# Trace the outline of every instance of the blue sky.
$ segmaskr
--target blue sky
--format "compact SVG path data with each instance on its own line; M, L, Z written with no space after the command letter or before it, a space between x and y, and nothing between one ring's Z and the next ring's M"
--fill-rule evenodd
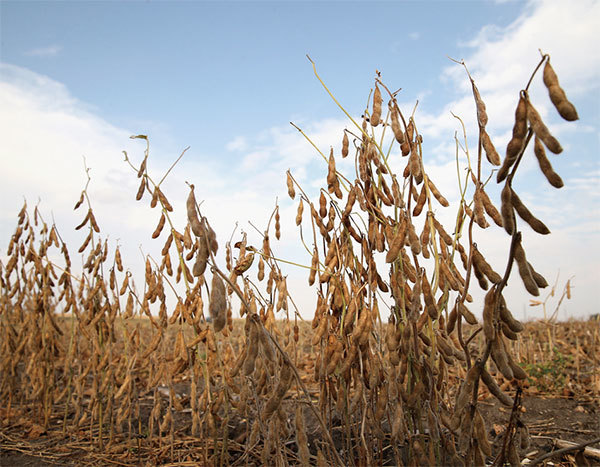
M162 247L149 239L158 215L135 201L136 179L122 161L122 149L139 161L144 147L128 135L143 133L151 138L151 167L161 174L186 146L192 146L167 181L172 198L183 206L187 181L197 184L196 192L221 237L228 238L236 222L250 234L247 220L263 226L278 196L282 205L282 215L294 219L296 206L285 196L285 172L289 167L313 194L326 177L320 157L289 124L291 120L303 128L326 153L331 145L339 149L343 128L351 126L314 77L307 53L315 60L321 77L352 115L361 116L377 69L391 89L403 88L398 97L405 114L419 101L416 119L424 137L432 178L450 200L455 195L454 134L461 129L449 112L462 116L474 141L473 101L465 71L447 58L465 59L488 106L490 134L501 155L510 136L517 96L539 59L538 47L550 55L562 84L579 111L580 121L568 125L555 116L540 78L533 86L532 96L566 151L552 162L565 181L565 188L557 191L546 185L531 160L524 163L522 178L516 182L522 198L547 223L554 234L539 240L532 232L525 232L527 257L552 280L560 273L559 287L574 275L574 299L565 307L565 317L596 313L600 301L595 290L600 274L600 170L599 166L600 60L597 51L600 5L598 1L579 0L576 7L561 1L286 2L0 2L0 153L5 169L0 175L0 261L5 250L24 196L31 205L41 198L41 209L52 213L75 249L82 240L71 228L80 222L71 208L85 182L82 155L92 169L92 201L103 222L103 233L123 245L132 265L139 261L139 247L153 255ZM509 238L500 231L487 229L480 240L501 270ZM290 225L278 247L281 255L308 262L297 249L298 231ZM526 309L527 298L517 282L511 300L517 315L540 313L537 308ZM289 271L291 284L305 282L304 271Z
M174 140L185 146L200 141L212 151L227 142L232 131L251 134L271 126L285 124L291 117L338 116L337 110L323 94L304 54L309 54L318 64L324 78L335 87L336 95L356 112L361 111L376 68L380 70L386 79L403 87L409 100L414 100L419 93L440 86L440 93L424 106L435 108L453 89L440 83L439 71L450 64L446 56L461 57L461 43L471 40L490 17L501 27L514 20L523 7L520 3L466 2L151 2L2 2L2 60L37 72L65 84L73 96L90 105L95 113L113 124L136 131L158 129L153 138L161 138L165 129Z

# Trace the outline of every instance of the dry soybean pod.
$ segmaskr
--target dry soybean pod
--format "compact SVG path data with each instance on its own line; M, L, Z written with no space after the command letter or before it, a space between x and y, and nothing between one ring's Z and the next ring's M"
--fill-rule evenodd
M493 144L488 133L483 128L481 131L481 138L483 147L486 154L487 159L491 164L498 167L501 163L500 157Z
M493 220L499 227L503 227L503 222L502 217L496 208L491 201L489 197L485 191L482 186L481 191L481 195L484 208L486 212Z
M288 194L292 200L295 198L295 190L293 185L293 181L291 177L291 176L289 169L286 173L286 181L288 192Z
M545 288L549 285L545 278L540 274L536 272L532 265L528 262L528 265L534 279L539 288Z
M475 191L473 201L473 210L475 221L482 229L489 227L489 224L485 218L484 211L483 199L481 193L482 189L479 185Z
M414 255L419 255L421 252L421 244L419 238L416 233L413 223L408 220L406 223L407 225L407 229L408 233L409 243L411 250Z
M427 198L426 195L426 187L424 183L423 186L416 203L412 214L415 217L419 215L420 215L425 204Z
M491 456L492 452L492 448L487 435L487 432L485 428L485 424L482 415L476 407L474 418L474 431L478 441L479 446L482 452L487 456Z
M561 178L553 169L551 164L546 155L544 147L540 140L536 135L534 145L534 153L538 161L540 169L551 185L556 188L560 188L564 186L564 184Z
M437 319L438 315L437 307L433 296L431 286L427 278L427 274L423 271L421 278L421 283L426 309L431 319Z
M347 134L345 130L344 133L342 144L342 157L344 158L348 156L349 152L349 139Z
M545 235L549 234L551 232L546 225L540 220L534 216L529 210L522 202L516 193L512 190L511 197L511 203L514 208L521 218L529 224L533 230L540 234Z
M210 315L213 321L214 328L216 332L221 331L225 326L227 319L227 313L226 292L224 282L215 272L213 276L210 295L209 308Z
M452 238L445 230L443 226L439 223L433 214L431 214L434 226L440 236L443 240L448 246L452 246L453 243Z
M392 130L395 138L398 143L401 144L404 142L404 135L401 128L399 121L398 114L399 116L399 110L395 102L394 102L392 106L392 101L390 101L390 105L391 121Z
M523 93L521 93L517 107L515 111L515 120L512 137L507 146L505 158L502 165L497 174L497 182L500 183L506 178L510 169L515 162L523 145L524 139L527 133L527 104Z
M496 338L491 343L491 356L497 367L505 378L508 380L512 380L514 376L513 370L509 364L508 355L505 348L503 340L502 334L498 334Z
M443 196L428 176L427 179L427 183L430 190L433 195L440 204L444 207L448 207L449 203L445 197Z
M513 401L511 397L504 393L493 377L489 373L486 369L482 369L481 378L484 383L487 387L491 394L495 396L502 404L508 407L513 406Z
M512 331L517 333L523 331L524 327L522 323L514 318L512 314L508 308L507 308L505 300L501 294L500 299L499 314L501 319Z
M303 201L301 197L298 207L295 221L297 226L301 226L300 225L302 221L303 209L304 209L303 205Z
M515 223L514 210L512 202L512 198L513 192L511 187L507 181L501 193L501 211L502 221L505 231L510 235L512 235L515 229Z
M518 266L519 273L527 290L531 295L535 296L539 296L539 289L537 284L534 279L528 264L525 253L520 241L515 244L514 256Z
M488 120L488 116L487 116L485 103L483 101L476 85L473 79L471 79L472 88L474 96L476 103L477 115L478 121L480 128L484 128L487 124Z
M246 376L250 376L254 371L256 358L258 354L259 346L259 330L257 325L252 319L250 314L248 314L247 319L247 324L249 327L249 331L247 339L246 350L246 355L243 366L244 374Z
M496 338L495 317L496 297L495 288L491 288L487 293L485 297L484 303L483 316L483 328L484 334L487 340L492 341Z
M501 282L502 280L501 276L496 272L492 269L483 256L476 247L473 250L473 261L484 275L487 276L490 281L496 284Z
M451 311L448 316L448 320L446 324L446 331L449 335L450 334L452 333L456 324L456 321L458 317L457 305L455 305Z
M515 378L519 380L523 380L527 378L527 374L525 370L514 361L511 355L507 352L508 363L512 370Z
M551 134L549 130L543 122L541 117L537 111L531 103L529 99L527 99L527 117L536 136L539 137L549 150L555 154L561 153L563 149L557 139Z
M549 58L546 62L543 72L543 80L549 92L549 97L562 118L568 121L574 121L579 119L576 109L571 102L569 102L564 91L559 84L558 78L551 65Z
M152 238L155 239L159 236L162 231L165 224L165 218L164 211L161 215L159 222L155 230L152 235Z
M373 96L373 109L370 121L372 126L375 127L379 124L381 118L382 104L383 100L381 94L381 92L376 82L375 84L375 88Z

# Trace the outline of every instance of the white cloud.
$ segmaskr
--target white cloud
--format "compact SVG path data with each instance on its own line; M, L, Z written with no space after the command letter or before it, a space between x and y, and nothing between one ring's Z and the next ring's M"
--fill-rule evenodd
M244 151L247 147L247 143L246 138L245 138L241 136L237 136L231 141L226 144L226 149L229 151Z
M59 54L62 50L62 46L58 45L51 45L47 46L31 49L23 53L28 56L47 57L53 57Z
M408 34L409 39L413 40L418 40L420 37L420 33L418 32L412 32Z

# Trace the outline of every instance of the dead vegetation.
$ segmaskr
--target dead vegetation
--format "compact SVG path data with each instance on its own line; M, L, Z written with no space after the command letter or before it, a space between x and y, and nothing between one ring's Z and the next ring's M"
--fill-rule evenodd
M281 234L279 207L275 208L258 247L250 244L245 234L220 246L216 233L200 210L192 184L186 206L188 223L181 228L172 223L173 206L149 172L149 143L145 135L134 136L147 144L140 166L125 158L140 179L136 198L157 210L158 224L151 237L164 242L160 260L147 257L142 290L137 288L117 249L110 252L85 187L76 206L88 235L77 252L82 255L83 273L73 274L70 255L55 225L48 225L36 208L32 215L24 205L8 249L9 262L0 265L0 334L2 350L0 394L4 409L2 431L30 423L25 439L36 440L43 434L61 442L47 455L56 462L80 452L79 461L131 464L196 463L204 465L450 465L519 464L528 447L530 432L520 413L522 392L545 391L531 375L543 356L574 349L576 373L563 383L567 391L598 392L598 328L586 328L559 338L552 327L527 328L510 313L503 296L514 265L531 296L549 284L526 257L519 225L522 219L541 235L550 231L522 202L511 185L532 138L540 168L553 188L562 186L544 151L562 152L529 99L528 84L519 94L512 137L503 163L486 130L488 119L484 102L471 76L479 133L475 152L457 141L457 149L467 161L454 223L443 226L435 212L450 205L426 172L423 141L414 116L402 113L395 98L377 74L371 101L362 118L343 132L341 152L320 153L327 164L327 184L313 202L289 171L287 177L288 195L298 202L296 222L310 259L308 279L318 297L311 326L303 325L288 290L285 273L269 247ZM494 270L475 241L493 223L507 231L507 259L501 274ZM495 449L478 401L490 394L509 409L500 445ZM577 118L544 54L532 77L544 63L544 82L560 115L569 121ZM485 191L493 173L504 186L499 211ZM355 174L342 174L336 166L340 158L353 157ZM469 292L474 283L488 292L483 303L475 303ZM238 302L243 323L234 325L232 306ZM392 171L392 158L406 162L402 174ZM225 249L225 266L215 259L220 247ZM16 449L7 433L2 447ZM184 284L185 294L177 294L174 284ZM384 114L382 93L388 101Z

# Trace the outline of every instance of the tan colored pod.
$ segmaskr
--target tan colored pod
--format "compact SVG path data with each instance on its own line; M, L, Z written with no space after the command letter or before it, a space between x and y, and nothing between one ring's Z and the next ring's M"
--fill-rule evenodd
M420 215L425 204L427 198L426 193L426 187L424 183L412 213L413 217L419 216Z
M550 184L556 188L561 188L564 184L561 178L553 169L551 164L546 155L544 147L542 143L536 135L534 146L534 153L538 161L540 169Z
M549 92L549 97L562 118L568 121L574 121L579 119L576 109L573 104L569 102L564 91L559 84L558 78L551 65L549 59L546 62L543 73L543 80Z
M558 141L550 132L544 123L541 117L528 99L527 102L527 117L530 123L532 129L537 137L539 137L549 150L555 154L561 153L563 149Z
M519 273L527 290L531 295L535 296L539 296L539 290L538 286L533 277L529 264L526 259L525 253L520 241L515 245L515 253L514 255L517 262Z
M226 292L223 280L215 273L213 275L209 306L209 310L213 323L214 328L216 332L220 331L225 327L227 319L227 313Z
M462 316L464 317L468 324L473 325L479 324L474 314L461 302L459 302L459 310Z
M391 124L395 139L400 144L404 143L404 135L401 128L399 120L399 110L396 104L391 105L391 100L390 103Z
M523 203L515 192L511 190L511 201L512 205L521 218L528 223L533 230L540 234L545 235L549 234L551 232L546 225L542 221L535 217Z
M452 333L455 327L458 316L457 306L455 305L451 311L448 316L448 320L446 324L446 331L449 335L450 334Z
M499 227L503 227L503 222L501 214L498 211L491 201L489 197L483 188L481 190L481 195L484 208L486 212L493 220Z
M471 80L472 88L476 104L477 115L478 121L480 128L484 128L487 124L488 120L485 103L483 101L476 85L475 86L475 81Z
M490 281L496 284L500 283L502 281L502 277L496 272L492 268L482 255L477 248L473 248L473 262L481 272L487 276Z
M513 372L515 378L519 380L525 380L528 376L525 370L514 361L511 355L507 353L509 366L510 366Z
M449 203L446 198L442 195L433 182L428 176L427 179L427 184L431 192L438 202L444 207L448 207Z
M342 157L344 158L348 156L349 152L349 139L347 134L344 130L344 134L342 144Z
M481 378L484 383L487 387L491 394L495 397L504 405L508 407L513 406L513 399L505 393L502 390L496 381L489 373L486 369L482 369Z
M376 82L373 97L373 109L370 121L372 126L375 127L379 124L381 118L382 104L383 100L379 88Z
M497 174L497 182L500 183L506 178L510 169L515 162L523 146L524 140L527 133L527 102L522 92L515 112L515 120L512 137L507 146L505 158L501 167Z
M481 414L476 407L474 418L474 431L478 441L480 447L482 452L487 456L491 456L492 452L492 448L487 435L487 431L485 427L485 423Z
M502 222L505 230L509 235L513 234L515 227L515 221L514 210L512 202L512 198L513 192L510 186L507 181L501 193L501 210Z
M524 325L520 321L516 320L510 311L507 307L504 297L501 294L500 298L499 315L501 320L514 332L518 333L524 330Z
M293 185L293 181L290 174L289 169L286 173L286 181L288 192L288 194L292 200L295 198L295 190Z
M498 167L501 163L500 157L493 144L487 132L483 128L481 131L481 137L482 143L487 159L491 164Z
M536 272L532 265L528 262L528 265L534 279L534 280L539 288L545 288L549 285L545 278L540 274Z
M504 377L508 380L512 380L514 376L513 370L509 364L509 359L504 343L503 339L502 334L498 334L496 338L492 341L491 348L491 355L494 362Z
M254 371L256 358L258 354L259 346L259 331L257 324L252 320L252 316L248 315L246 322L249 327L249 330L246 342L246 356L243 364L244 376L250 376Z
M490 289L485 296L483 314L483 329L485 337L488 341L492 341L496 338L495 319L496 297L495 292L495 288Z

